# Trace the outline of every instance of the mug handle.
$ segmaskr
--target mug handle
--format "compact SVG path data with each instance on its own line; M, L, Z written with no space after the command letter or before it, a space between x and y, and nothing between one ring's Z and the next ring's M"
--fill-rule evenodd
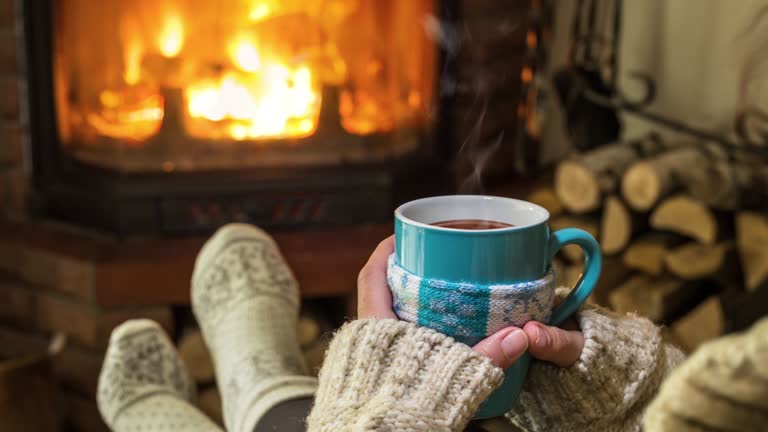
M575 244L583 248L585 259L583 272L574 287L566 298L553 312L549 324L554 326L558 326L569 317L574 314L589 296L599 279L602 266L602 254L599 245L593 236L583 230L574 228L567 228L552 232L548 244L548 250L550 261L559 250L566 245Z

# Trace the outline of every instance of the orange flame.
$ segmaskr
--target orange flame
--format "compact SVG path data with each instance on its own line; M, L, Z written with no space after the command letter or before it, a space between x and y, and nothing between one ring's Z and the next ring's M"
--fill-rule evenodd
M161 30L158 36L157 42L159 50L163 56L170 58L176 57L180 53L184 43L185 33L184 26L179 15L175 13L171 13L166 16Z

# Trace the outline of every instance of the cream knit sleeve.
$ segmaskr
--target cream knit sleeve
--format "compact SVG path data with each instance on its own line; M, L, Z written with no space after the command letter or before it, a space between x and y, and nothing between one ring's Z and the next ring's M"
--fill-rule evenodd
M662 386L658 396L649 407L644 422L644 430L656 432L689 432L704 431L753 432L768 431L768 318L764 318L748 331L723 337L704 344L682 365L674 371Z
M469 347L435 331L402 321L366 319L354 321L342 327L331 342L319 375L319 385L314 406L307 420L309 432L326 431L461 431L479 406L502 381L503 372L486 358L472 351Z
M658 390L661 382L669 372L684 359L680 351L662 342L659 328L646 319L631 315L622 317L594 306L585 306L576 316L585 338L585 345L578 362L571 367L561 368L542 362L533 362L518 405L507 416L510 421L525 431L536 432L552 431L565 432L611 432L640 431L644 410Z

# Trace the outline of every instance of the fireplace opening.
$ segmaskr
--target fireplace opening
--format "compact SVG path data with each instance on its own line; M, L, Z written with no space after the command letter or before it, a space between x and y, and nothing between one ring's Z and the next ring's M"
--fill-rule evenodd
M368 0L296 1L117 1L68 0L58 2L55 9L54 62L58 133L65 151L80 162L125 172L223 169L288 164L336 164L346 161L381 161L404 154L418 146L420 132L427 128L435 87L436 50L423 29L424 18L435 13L432 0L416 0L384 2Z
M451 67L425 29L426 20L456 15L452 3L429 0L202 1L198 0L131 1L49 0L46 5L25 7L36 206L41 213L121 233L205 231L232 220L271 226L288 226L369 222L386 219L396 202L441 190L450 167L453 141L450 137L450 94L441 95L440 82L450 82ZM404 175L408 177L408 187L397 187Z

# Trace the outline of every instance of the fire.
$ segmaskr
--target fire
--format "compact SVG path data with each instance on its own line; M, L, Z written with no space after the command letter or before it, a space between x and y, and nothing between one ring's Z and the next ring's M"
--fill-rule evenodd
M252 21L260 21L266 18L270 15L271 9L269 5L262 3L260 3L255 5L252 9L249 14L249 19Z
M127 43L124 52L124 58L125 68L123 76L126 83L130 85L134 85L138 83L141 77L141 65L143 54L143 47L140 40L136 37L132 37Z
M171 13L166 16L160 33L157 40L158 48L163 56L170 58L178 56L183 46L185 37L184 26L181 19L177 13Z
M237 67L244 71L251 72L257 72L261 65L260 55L255 45L250 40L242 39L234 43L230 44L229 49L230 56Z
M240 44L232 50L235 56L233 62L247 72L259 71L255 73L246 73L235 71L227 72L219 79L210 79L196 83L188 87L185 92L188 112L193 119L204 119L225 125L229 135L236 140L259 138L303 137L311 135L316 128L316 119L319 112L321 99L318 83L314 80L311 70L306 66L291 68L279 62L262 62L254 46L249 44Z
M308 66L302 65L292 68L284 63L261 54L255 43L245 37L240 37L228 45L232 63L240 70L226 72L218 79L211 79L198 82L188 87L185 92L188 112L193 119L203 119L224 124L231 138L238 140L258 138L301 137L311 135L316 128L316 118L319 112L321 100L319 86Z
M365 3L358 0L334 0L326 3L289 0L248 0L228 3L226 7L208 2L164 0L158 2L137 2L120 16L117 30L121 51L107 53L104 58L116 57L103 70L117 74L105 80L86 80L70 87L83 93L74 99L88 101L82 112L71 115L99 136L116 138L120 144L142 145L163 131L157 142L164 142L166 136L194 137L186 142L266 140L307 137L318 131L322 108L323 128L359 135L388 133L401 126L426 121L434 87L432 47L421 38L420 18L430 10L432 0L403 0ZM95 38L69 41L67 47L93 46L94 52L110 43L96 44ZM390 41L407 45L396 49L376 44ZM392 15L393 22L376 17ZM112 31L108 23L94 23ZM339 97L321 98L325 92Z
M156 134L160 127L164 117L163 98L155 93L139 87L129 87L120 92L104 90L100 93L99 98L102 108L99 112L92 112L87 115L88 122L103 135L126 140L130 142L140 142Z

